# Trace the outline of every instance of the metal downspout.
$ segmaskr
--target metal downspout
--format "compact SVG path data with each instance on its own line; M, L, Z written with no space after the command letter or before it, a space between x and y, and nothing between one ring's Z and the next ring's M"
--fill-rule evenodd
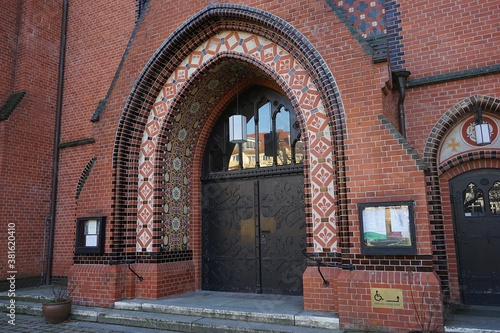
M48 242L47 259L46 280L45 282L48 286L51 282L54 240L55 226L55 221L57 202L58 169L59 161L59 151L60 131L62 107L63 85L65 61L66 36L68 12L68 0L64 0L63 5L63 11L61 35L61 45L59 63L59 69L57 93L57 98L56 119L54 144L53 165L52 188L51 198L50 217L49 238Z
M393 76L397 79L396 84L399 90L398 108L400 124L400 131L403 137L406 138L405 114L404 108L405 92L407 79L411 73L408 71L396 71L398 72L393 72Z

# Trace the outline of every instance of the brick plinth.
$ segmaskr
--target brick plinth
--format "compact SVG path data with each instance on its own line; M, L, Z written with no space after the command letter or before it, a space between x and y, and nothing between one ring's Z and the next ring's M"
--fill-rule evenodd
M443 331L443 309L441 297L441 290L439 280L434 272L394 272L372 271L342 271L338 278L338 296L340 325L342 329L349 329L369 331L380 331L396 333L401 333L416 330L429 331L427 330ZM371 292L372 288L387 288L402 291L402 308L381 308L373 306Z
M317 267L307 267L303 275L303 286L304 308L306 310L330 312L338 312L337 293L337 284L336 282L340 273L341 269L330 267L322 267L320 268L325 280L329 282L329 286L325 286Z
M80 305L106 307L112 307L115 301L124 298L126 289L126 284L127 274L133 274L128 271L127 265L73 265L70 269L68 277L68 288L70 289L74 286L76 286L72 295L73 303Z
M142 298L155 299L171 295L180 294L195 290L194 262L190 261L157 264L147 263L130 264L130 270L128 264L116 265L73 265L68 275L68 285L69 289L77 285L71 296L75 304L90 306L112 307L115 301L127 298ZM133 274L132 269L137 275ZM141 281L138 276L142 277Z
M135 283L135 298L146 298L155 299L163 297L187 292L195 290L195 269L193 261L182 261L180 262L174 262L158 264L136 264L132 266L136 273L144 278L141 282L137 277L134 279Z

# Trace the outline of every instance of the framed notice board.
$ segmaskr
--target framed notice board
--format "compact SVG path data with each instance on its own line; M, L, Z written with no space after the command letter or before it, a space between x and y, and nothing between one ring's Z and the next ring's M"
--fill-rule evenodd
M102 254L104 250L104 241L105 221L105 217L104 216L100 217L94 217L78 218L76 228L76 235L75 254L86 254L91 253L98 254Z
M361 248L362 254L385 255L412 255L416 254L416 247L414 218L413 201L403 201L399 202L366 203L358 204L361 238Z

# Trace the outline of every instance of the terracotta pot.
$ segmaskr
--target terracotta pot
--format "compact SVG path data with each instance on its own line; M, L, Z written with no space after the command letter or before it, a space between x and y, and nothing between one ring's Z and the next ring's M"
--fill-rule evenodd
M54 303L44 303L42 306L42 312L47 322L52 323L59 323L65 321L69 317L71 309L72 301L68 299L67 301Z

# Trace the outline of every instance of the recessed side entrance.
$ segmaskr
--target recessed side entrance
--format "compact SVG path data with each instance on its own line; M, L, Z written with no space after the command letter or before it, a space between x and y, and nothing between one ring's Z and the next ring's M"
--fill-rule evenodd
M208 290L231 291L298 295L302 293L302 275L306 267L305 257L301 253L306 247L302 153L298 122L287 98L270 89L254 86L240 97L240 108L234 103L230 105L217 122L207 143L203 164L202 231L203 239L202 288ZM247 117L248 138L246 143L230 144L228 136L228 117L239 112Z
M460 288L463 302L470 305L479 305L500 306L500 169L480 169L459 175L450 181L450 187L452 198L454 216L455 238L458 259Z

